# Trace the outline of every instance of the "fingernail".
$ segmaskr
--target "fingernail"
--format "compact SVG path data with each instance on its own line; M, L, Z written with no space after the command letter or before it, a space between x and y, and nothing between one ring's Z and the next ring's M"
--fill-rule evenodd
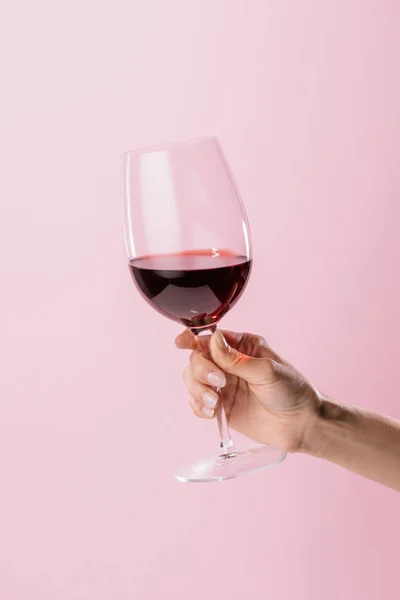
M207 375L207 379L210 384L215 387L221 387L225 386L226 382L225 376L218 372L211 372Z
M214 409L217 404L218 400L216 396L210 392L205 392L203 395L203 400L206 405Z
M224 336L220 330L218 329L217 329L214 334L214 336L218 346L222 349L226 349L228 346L228 345Z
M214 414L214 410L210 408L206 407L202 407L202 412L208 417L212 417Z

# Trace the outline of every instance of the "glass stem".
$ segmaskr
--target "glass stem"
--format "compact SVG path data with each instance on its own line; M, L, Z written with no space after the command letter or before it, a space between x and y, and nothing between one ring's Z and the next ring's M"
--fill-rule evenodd
M220 439L220 446L219 453L222 457L233 454L235 450L233 442L231 438L225 409L222 401L221 400L217 410L217 417Z
M231 438L225 409L222 400L222 396L220 388L214 388L218 394L220 401L216 411L220 440L219 456L223 458L231 455L235 452L235 448ZM216 325L212 327L197 330L192 330L193 333L200 338L210 337L216 329ZM204 354L208 359L212 360L211 354L209 348L209 340L207 345L202 344L202 340L199 340L200 344L199 345Z

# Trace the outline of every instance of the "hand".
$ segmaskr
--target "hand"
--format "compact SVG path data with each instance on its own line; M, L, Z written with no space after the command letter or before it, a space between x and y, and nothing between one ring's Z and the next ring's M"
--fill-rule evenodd
M256 335L216 331L212 336L196 337L188 330L184 330L176 340L176 346L181 349L191 349L190 366L184 370L184 382L191 396L190 404L193 411L198 417L211 418L215 415L215 409L221 400L224 404L229 424L233 429L260 443L280 446L289 452L302 451L306 444L306 438L317 419L322 396L313 388L303 376L271 350L263 338ZM214 388L221 388L220 398Z

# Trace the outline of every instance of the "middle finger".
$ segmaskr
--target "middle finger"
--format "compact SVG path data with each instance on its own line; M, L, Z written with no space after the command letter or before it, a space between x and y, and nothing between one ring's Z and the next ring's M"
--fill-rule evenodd
M223 371L216 366L213 362L204 357L202 353L196 350L190 354L190 361L193 377L201 383L210 385L220 388L226 386L226 377Z

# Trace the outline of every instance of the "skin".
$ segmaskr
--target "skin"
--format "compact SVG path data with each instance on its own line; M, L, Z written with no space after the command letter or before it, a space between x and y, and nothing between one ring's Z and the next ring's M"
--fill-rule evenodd
M212 336L196 337L186 329L176 340L176 346L181 349L191 350L190 365L184 370L184 381L190 395L190 406L198 417L212 419L220 401L224 403L230 427L256 442L280 446L288 452L302 452L333 462L354 472L400 491L400 423L386 417L365 412L356 407L340 403L328 398L315 389L302 374L273 351L261 336L216 330ZM221 389L220 395L215 391L216 386Z

